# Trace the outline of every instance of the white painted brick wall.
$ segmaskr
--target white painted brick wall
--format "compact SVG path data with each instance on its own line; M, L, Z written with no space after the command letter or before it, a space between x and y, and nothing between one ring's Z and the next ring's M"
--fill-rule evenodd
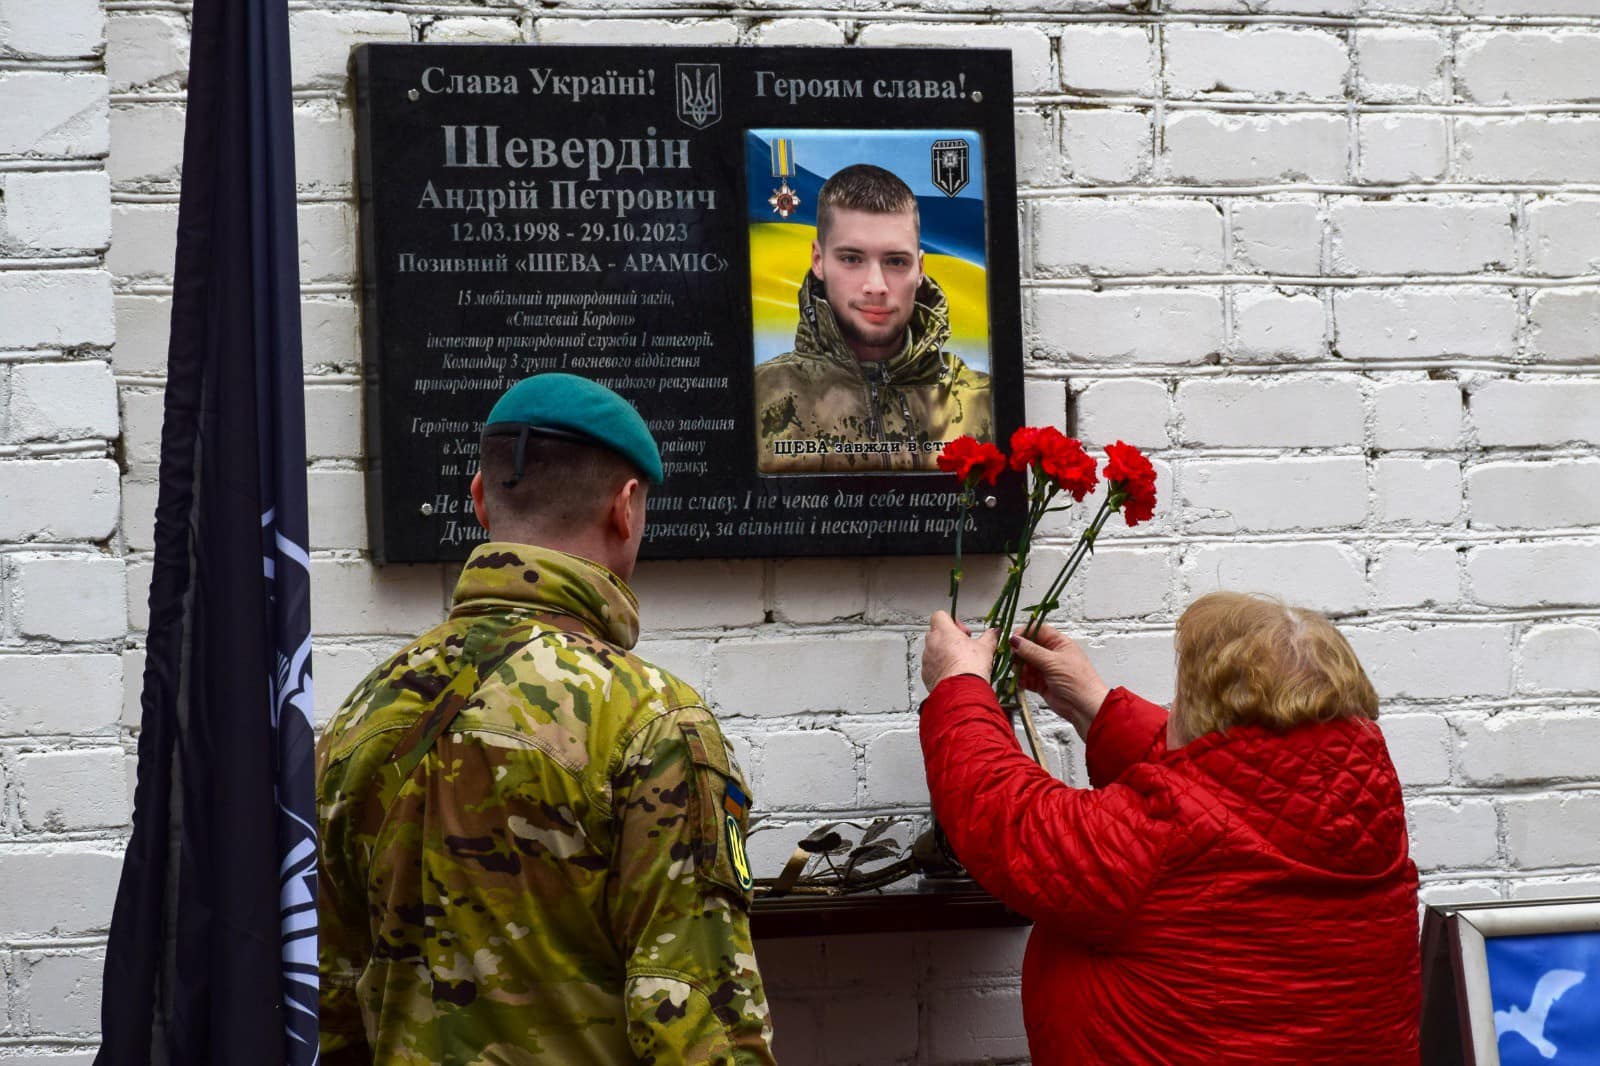
M304 300L319 719L397 643L441 617L454 575L439 567L373 567L365 557L348 48L366 40L1010 47L1015 60L1029 420L1063 425L1097 447L1120 438L1151 448L1161 473L1162 514L1130 535L1114 524L1060 615L1108 677L1162 701L1172 696L1171 624L1189 597L1214 586L1259 588L1336 613L1383 695L1385 732L1403 780L1426 899L1472 900L1600 891L1600 772L1591 763L1600 680L1600 455L1593 368L1600 363L1600 117L1600 14L1591 0L1169 1L1160 13L1132 9L1057 17L1058 4L863 11L827 0L820 11L676 19L640 2L441 8L309 0L291 15L297 150ZM182 4L0 1L0 630L0 1023L17 1061L86 1062L96 1042L98 972L128 812L123 766L136 732L189 34ZM915 723L918 633L945 596L943 559L648 564L637 574L649 654L697 685L725 716L768 827L751 839L758 873L773 873L803 832L823 820L926 809ZM922 937L878 936L763 945L786 1064L1025 1062L1017 991L1024 932L987 931ZM1002 562L971 559L963 602L976 612L1000 581ZM1051 726L1053 759L1081 782L1082 747ZM1040 559L1059 559L1073 528L1053 520Z

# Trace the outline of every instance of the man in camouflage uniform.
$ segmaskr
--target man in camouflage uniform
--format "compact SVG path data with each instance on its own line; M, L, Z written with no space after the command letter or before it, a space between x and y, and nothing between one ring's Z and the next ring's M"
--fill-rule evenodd
M751 881L743 849L750 793L714 718L691 686L629 652L639 636L637 601L628 586L644 528L645 481L661 480L660 454L638 414L615 394L582 379L552 374L522 381L500 398L486 426L473 503L491 537L464 565L449 618L376 669L350 695L322 737L318 752L321 883L322 1062L393 1064L771 1064L768 1010L749 932Z
M801 286L795 350L756 367L755 382L759 469L765 473L882 470L935 470L941 444L963 434L989 441L993 432L990 379L942 348L950 334L947 298L934 280L923 273L919 217L913 192L895 174L860 163L836 172L819 190L817 236L812 249L812 265Z

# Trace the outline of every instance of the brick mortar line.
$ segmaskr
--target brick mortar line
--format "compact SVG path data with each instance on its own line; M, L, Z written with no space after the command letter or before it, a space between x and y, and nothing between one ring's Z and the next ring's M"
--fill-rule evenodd
M11 72L83 72L102 73L104 69L104 61L100 58L79 57L67 58L29 58L9 57L0 59L0 74Z
M103 269L103 262L100 256L52 256L48 257L16 258L0 258L0 270L14 270L18 271L35 270Z
M1510 374L1534 373L1576 377L1600 375L1600 365L1589 364L1541 362L1531 357L1527 361L1464 359L1446 355L1425 359L1349 359L1337 362L1325 360L1301 363L1143 363L1133 366L1117 366L1085 361L1042 361L1036 359L1025 363L1026 377L1039 381L1065 379L1080 376L1113 380L1128 378L1174 377L1201 378L1277 373L1294 374L1332 371L1476 371Z
M101 947L107 944L109 938L105 935L93 936L57 938L44 938L36 940L0 938L0 950L21 951L77 949Z
M35 444L29 443L0 445L0 458L41 459L76 456L85 454L104 455L110 451L112 444L109 439L98 439L58 443L52 442Z
M1370 184L1309 183L1273 183L1253 185L1113 184L1088 186L1076 185L1033 186L1017 189L1017 197L1023 201L1056 197L1121 196L1144 198L1167 196L1232 198L1241 197L1254 198L1286 194L1326 196L1387 197L1398 195L1477 195L1488 196L1564 194L1600 195L1600 184L1564 183L1463 183L1459 182Z
M1073 276L1020 278L1022 289L1048 290L1087 289L1094 291L1110 288L1239 285L1262 285L1278 287L1387 288L1399 286L1478 286L1524 288L1600 287L1600 274L1543 277L1511 274L1404 274L1326 275L1169 273L1165 274L1092 274Z
M1566 113L1589 114L1600 112L1600 103L1582 101L1495 105L1490 104L1358 101L1331 97L1313 100L1293 101L1093 95L1058 93L1020 93L1015 96L1016 106L1054 105L1070 107L1084 105L1151 109L1159 104L1168 110L1225 113L1299 113L1344 116L1351 114L1436 114L1474 117L1541 116Z

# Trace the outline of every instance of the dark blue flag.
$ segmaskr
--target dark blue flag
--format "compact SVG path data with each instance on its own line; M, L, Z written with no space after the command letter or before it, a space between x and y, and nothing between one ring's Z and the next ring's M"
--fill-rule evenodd
M176 263L134 819L107 950L99 1064L299 1065L317 1062L316 882L304 420L286 0L195 0Z

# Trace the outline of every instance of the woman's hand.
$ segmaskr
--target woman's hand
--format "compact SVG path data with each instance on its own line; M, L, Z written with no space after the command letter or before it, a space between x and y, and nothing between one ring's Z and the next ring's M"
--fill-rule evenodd
M1048 625L1042 625L1035 634L1037 643L1015 632L1010 639L1015 659L1020 662L1019 681L1023 687L1041 695L1052 710L1072 725L1083 739L1109 691L1082 649L1072 640Z
M922 662L922 679L929 693L944 679L969 672L987 680L998 641L998 632L992 628L976 639L972 639L969 628L954 620L946 611L933 614L926 636Z

